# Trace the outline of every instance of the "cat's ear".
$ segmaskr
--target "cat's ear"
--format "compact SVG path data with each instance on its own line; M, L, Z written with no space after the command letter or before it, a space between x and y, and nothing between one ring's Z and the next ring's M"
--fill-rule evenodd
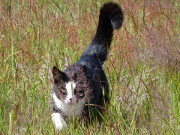
M77 71L74 75L73 78L75 80L77 80L78 76L81 76L82 74L86 75L87 70L85 65L83 66L79 69Z
M55 66L54 66L52 71L54 80L54 83L60 83L61 81L65 81L64 82L68 81L68 76L66 75L67 74L61 71Z

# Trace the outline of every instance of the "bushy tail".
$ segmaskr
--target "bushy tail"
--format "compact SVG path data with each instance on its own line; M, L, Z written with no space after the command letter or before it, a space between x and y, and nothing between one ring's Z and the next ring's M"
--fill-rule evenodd
M111 2L109 3L104 4L100 11L99 21L96 33L92 41L85 51L84 52L81 57L88 56L92 56L98 58L102 64L105 60L106 60L108 52L108 48L110 47L113 35L113 30L118 29L122 26L123 18L123 13L119 5Z

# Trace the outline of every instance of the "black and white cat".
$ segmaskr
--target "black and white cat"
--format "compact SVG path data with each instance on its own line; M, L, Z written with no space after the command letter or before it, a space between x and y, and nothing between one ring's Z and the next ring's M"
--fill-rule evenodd
M121 9L117 4L111 2L103 5L100 11L99 21L96 33L90 44L81 56L79 61L69 67L64 71L60 71L55 65L52 70L54 81L54 86L52 95L53 99L53 108L52 119L57 129L60 130L64 127L66 127L66 121L71 119L82 118L89 120L93 120L99 113L103 111L102 107L107 103L109 103L109 93L108 82L102 66L107 57L109 47L110 47L113 35L113 30L118 29L122 26L123 18L123 13Z

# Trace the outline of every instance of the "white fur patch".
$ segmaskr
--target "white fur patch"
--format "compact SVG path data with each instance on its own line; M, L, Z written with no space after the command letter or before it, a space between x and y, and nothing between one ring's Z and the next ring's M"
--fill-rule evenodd
M76 96L74 94L74 90L76 86L76 84L72 81L71 81L67 83L66 84L67 96L64 102L67 104L70 104L78 102L77 101Z
M63 127L66 127L66 123L60 113L52 113L52 119L55 125L55 126L58 130L62 130Z

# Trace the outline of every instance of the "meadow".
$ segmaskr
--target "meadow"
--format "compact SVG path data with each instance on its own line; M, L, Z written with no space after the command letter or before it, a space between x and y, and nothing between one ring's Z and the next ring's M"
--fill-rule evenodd
M28 134L39 135L57 134L90 135L119 135L162 134L173 135L180 134L180 35L180 6L178 0L112 0L121 5L125 17L123 25L121 29L114 32L114 36L107 60L104 67L110 86L110 95L111 101L109 107L105 112L104 121L101 125L94 123L86 128L83 123L71 122L68 124L68 128L59 133L55 129L51 120L52 104L52 97L51 97L53 82L51 71L53 66L56 65L63 70L68 65L76 62L95 34L98 21L99 9L108 0L77 0L60 0L0 0L0 135Z

